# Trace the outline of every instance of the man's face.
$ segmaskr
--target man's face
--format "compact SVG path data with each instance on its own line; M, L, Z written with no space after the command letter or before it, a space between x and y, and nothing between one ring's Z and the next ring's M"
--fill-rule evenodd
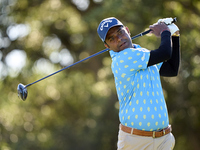
M132 48L133 46L132 47L132 42L128 28L121 26L117 26L112 28L108 31L105 42L105 45L106 47L116 52L122 51L123 50L127 48Z

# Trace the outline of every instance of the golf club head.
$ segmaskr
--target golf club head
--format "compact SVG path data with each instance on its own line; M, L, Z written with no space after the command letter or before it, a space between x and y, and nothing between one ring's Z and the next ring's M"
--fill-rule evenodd
M19 83L21 84L18 84L17 91L18 89L18 97L24 101L26 100L28 93L27 89L26 88L23 84Z

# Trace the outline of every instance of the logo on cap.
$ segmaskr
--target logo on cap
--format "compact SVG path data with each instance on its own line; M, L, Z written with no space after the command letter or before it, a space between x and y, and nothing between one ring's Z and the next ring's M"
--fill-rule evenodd
M100 29L102 32L103 28L103 27L108 27L108 23L110 22L111 24L112 20L109 19L109 20L104 21L101 25ZM107 24L106 25L106 23L107 23ZM104 25L105 25L106 26L104 26Z

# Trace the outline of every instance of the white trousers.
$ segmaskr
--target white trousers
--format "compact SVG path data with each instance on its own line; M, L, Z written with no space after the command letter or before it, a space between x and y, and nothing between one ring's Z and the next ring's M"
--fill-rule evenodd
M136 135L132 135L122 131L123 130L119 130L118 139L118 144L117 142L118 150L173 150L175 143L175 139L172 133L170 133L164 136L157 138L141 136Z

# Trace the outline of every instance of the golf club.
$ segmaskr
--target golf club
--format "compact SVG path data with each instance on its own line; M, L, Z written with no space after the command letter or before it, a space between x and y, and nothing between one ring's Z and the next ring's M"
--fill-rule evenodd
M36 83L45 79L58 73L75 65L79 63L89 59L105 52L109 50L108 48L106 49L105 49L90 56L85 58L70 65L51 74L44 77L32 83L26 85L20 84L22 83L18 84L17 91L18 89L18 97L21 98L24 102L26 99L28 94L27 87L28 87ZM151 30L151 29L148 30L143 32L139 34L132 37L131 38L132 40L141 36L148 34ZM177 21L175 17L171 23L173 23Z

